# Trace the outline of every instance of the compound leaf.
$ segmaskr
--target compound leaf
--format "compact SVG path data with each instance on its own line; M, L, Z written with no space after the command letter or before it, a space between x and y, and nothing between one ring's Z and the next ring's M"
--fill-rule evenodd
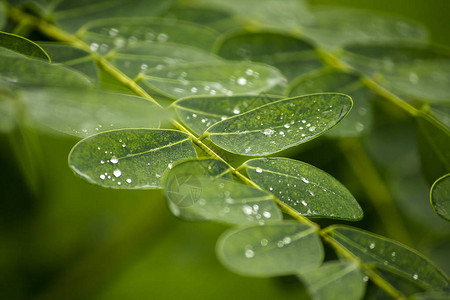
M351 97L341 94L317 94L285 99L273 102L239 115L227 119L217 123L209 128L205 134L218 146L228 151L239 154L257 156L262 156L281 151L312 139L329 130L342 120L352 107Z
M294 274L302 273L318 267L322 263L324 255L323 247L316 228L296 222L283 222L281 223L269 223L263 226L257 225L250 225L243 227L234 228L224 233L218 240L216 250L219 259L226 267L235 272L243 275L264 277Z
M431 204L435 212L441 217L447 221L450 221L450 174L447 174L435 181L431 189Z
M309 217L323 217L350 220L360 220L363 215L362 209L352 195L342 184L329 174L311 165L295 160L284 158L260 158L247 161L243 166L246 170L251 180L267 191L270 191L277 198L300 214Z
M87 138L76 144L69 156L69 165L79 177L91 183L105 187L121 189L148 189L161 188L161 176L167 168L171 168L174 162L183 159L196 157L195 149L187 134L172 130L148 129L124 129L101 133Z

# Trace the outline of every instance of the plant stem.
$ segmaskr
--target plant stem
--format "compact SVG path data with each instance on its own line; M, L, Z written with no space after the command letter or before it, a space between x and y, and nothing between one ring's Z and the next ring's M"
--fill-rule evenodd
M136 94L162 107L161 105L132 80L111 64L104 58L90 50L89 46L75 36L60 29L50 24L45 21L24 13L16 8L8 7L8 13L11 18L18 22L26 19L33 24L43 33L53 39L71 44L72 46L80 48L93 54L93 57L103 69ZM338 251L359 265L372 280L376 284L395 299L404 299L406 297L373 271L350 252L327 234L325 230L319 230L319 226L293 209L289 206L275 197L273 197L274 201L287 213L295 219L300 222L317 228L318 232L324 241L331 245ZM175 127L189 135L193 142L210 156L227 164L233 174L245 183L256 188L261 189L259 186L233 167L181 124L175 120L170 121Z

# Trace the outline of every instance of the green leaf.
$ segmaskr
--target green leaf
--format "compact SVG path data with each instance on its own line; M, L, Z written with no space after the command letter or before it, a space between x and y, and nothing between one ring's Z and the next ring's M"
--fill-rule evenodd
M94 59L90 53L86 51L72 46L67 44L62 43L48 42L44 42L39 45L47 52L54 63L59 63L69 67L78 71L86 75L92 82L97 83L99 80L99 70Z
M30 57L39 58L51 62L50 58L46 52L37 44L23 37L13 34L0 31L0 46Z
M231 17L230 13L213 6L197 6L188 2L184 3L179 2L168 10L164 16L164 18L169 18L173 19L186 21L201 24L213 28L221 22L226 21Z
M120 18L102 19L91 22L82 27L77 34L82 39L90 44L91 50L104 54L114 48L121 48L127 46L131 46L139 41L164 43L168 42L196 47L206 51L210 51L216 39L217 33L210 28L196 24L175 20L155 18L134 18Z
M177 101L172 104L175 109L179 119L195 133L199 135L203 134L206 129L218 122L232 116L243 113L271 102L282 99L282 96L274 96L262 94L258 95L244 95L222 96L196 96L184 98Z
M264 27L297 30L300 25L307 22L311 22L312 18L305 0L286 0L282 1L272 0L248 0L244 1L236 0L230 0L226 1L218 0L202 0L202 2L209 4L213 4L218 7L222 7L239 15L244 18L258 22L257 25Z
M282 214L270 194L247 185L241 184L233 181L220 178L215 179L208 176L192 176L191 174L186 182L186 174L176 174L172 180L168 182L168 188L165 189L165 194L169 201L169 207L173 214L183 219L197 221L209 220L232 224L243 224L253 222L257 222L261 225L268 220L282 220Z
M153 42L137 42L130 46L118 49L108 54L108 60L114 65L120 69L123 73L132 78L136 77L139 73L152 68L162 68L163 66L190 62L213 62L222 61L219 57L209 53L201 49L189 46L167 42L163 43Z
M323 63L319 58L312 45L291 35L285 33L272 31L258 32L247 31L224 36L220 42L215 47L218 54L226 59L237 60L248 60L265 63L273 66L277 68L285 75L289 81L301 75L323 67Z
M440 103L442 104L434 104L430 106L427 110L428 113L434 118L444 125L450 130L450 102L449 104L445 103Z
M446 175L436 180L431 189L431 204L434 210L439 216L448 221L450 221L450 174L446 174Z
M340 7L328 6L321 6L310 10L313 17L313 22L303 24L302 33L323 47L330 48L340 47L347 44L356 43L364 43L402 41L427 41L427 32L423 26L400 18L364 10Z
M87 138L76 144L69 156L69 165L79 177L91 183L105 187L121 189L144 189L161 188L161 176L166 169L172 167L173 163L182 159L196 157L195 149L187 134L178 131L170 130L146 129L125 129L101 133Z
M408 300L448 300L450 296L450 293L438 292L428 292L426 293L414 294L414 295L408 298Z
M98 133L115 129L128 128L158 128L160 122L169 117L168 114L153 103L145 99L139 97L95 90L78 90L55 88L47 88L43 89L34 89L26 90L21 93L22 99L29 117L34 121L45 126L62 132L80 137L86 137Z
M4 2L2 1L0 1L0 30L4 28L5 27L7 18L6 17L6 6Z
M317 228L295 222L283 222L281 223L271 223L263 226L257 225L251 225L242 227L234 228L224 233L218 240L216 250L219 260L229 269L237 273L248 276L257 276L262 277L286 275L302 273L318 267L322 262L324 256L323 247L317 232Z
M416 131L422 171L428 181L432 183L438 178L450 172L450 157L449 144L450 130L443 126L437 126L427 114L419 114L416 119L417 123Z
M157 15L166 10L175 0L146 0L138 1L130 5L130 2L125 0L103 0L99 1L81 0L74 2L70 0L62 0L64 1L59 1L52 15L57 25L70 32L74 32L89 21L104 18L107 16L110 18L121 17L149 17Z
M365 291L366 281L363 273L361 273L357 264L347 261L331 261L323 264L320 268L312 270L301 275L300 278L305 284L310 295L313 300L320 300L324 299L331 300L358 300L363 298Z
M336 225L327 228L326 232L337 242L366 264L382 265L384 269L404 278L427 290L449 290L449 280L445 274L430 261L422 255L411 249L393 240L358 229L347 226Z
M250 94L255 94L266 91L283 81L285 79L277 69L266 65L247 62L207 62L203 63L198 63L180 64L158 68L148 69L142 76L142 84L146 87L152 89L169 97L177 99L183 97L194 95L215 95Z
M91 83L84 75L66 67L57 65L53 65L41 60L31 59L8 50L0 51L0 79L11 84L22 87L39 86L77 87L87 87L91 85Z
M311 165L295 160L284 158L260 158L247 161L243 166L246 170L251 180L267 191L270 191L277 198L300 214L309 217L324 217L348 220L360 220L363 216L362 209L352 195L342 184L329 174Z
M205 134L218 146L228 151L239 154L257 156L262 156L281 151L312 139L329 130L342 120L352 107L351 97L341 94L333 94L317 94L285 99L273 102L247 112L219 122L209 128Z
M347 94L352 98L354 106L345 119L331 131L327 134L331 136L344 137L355 137L364 135L368 133L372 126L372 109L370 104L370 100L376 97L376 94L363 86L359 77L352 74L335 71L326 69L320 72L307 75L301 77L290 86L289 97L298 96L306 94L328 92L338 92Z

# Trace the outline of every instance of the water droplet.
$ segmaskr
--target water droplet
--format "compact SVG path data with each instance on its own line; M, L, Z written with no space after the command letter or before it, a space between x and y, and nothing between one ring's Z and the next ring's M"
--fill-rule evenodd
M268 135L268 136L272 135L275 131L271 129L265 129L263 132L264 135Z
M100 179L104 180L106 177L104 174L101 174L100 177Z
M281 248L284 246L284 242L282 241L278 241L277 245L280 249Z
M116 177L120 177L122 174L123 173L119 170L117 169L113 171L113 175Z
M235 114L239 114L240 112L239 108L235 107L237 108L234 108L233 113Z
M414 280L417 280L418 278L418 274L414 274L413 277Z
M291 238L287 236L288 237L284 237L283 240L284 244L286 245L290 244L292 240L291 239Z
M172 163L169 163L168 166L169 169L172 169L173 165Z
M242 86L247 84L247 79L243 77L239 77L237 81L238 84Z
M264 213L263 211L263 216L266 218L270 218L271 217L271 213L267 211L265 211Z
M394 250L391 254L392 257L395 257L396 256L396 252Z
M260 243L261 243L262 246L267 246L268 244L268 240L266 239L261 239Z
M159 34L157 37L157 41L162 42L166 42L168 39L168 35L167 35L163 33Z
M369 278L368 276L364 276L363 279L364 282L366 282L370 279Z
M308 205L306 201L303 200L301 201L302 205L307 206Z
M243 214L250 215L251 215L253 210L252 209L250 206L246 205L245 204L242 208L243 212L245 213Z
M99 46L97 43L91 43L90 46L90 50L94 52L98 50Z
M409 81L413 84L417 84L419 82L419 78L417 74L413 72L410 72L409 75Z
M126 180L127 183L131 183L133 181L129 178L127 179Z
M290 128L290 124L288 123L283 126L286 128Z
M254 170L258 173L262 173L264 171L260 168L258 167Z
M313 197L315 196L314 192L310 190L308 190L309 194Z
M305 183L309 183L309 182L306 178L302 177L301 176L301 180Z
M370 243L369 247L370 249L374 249L375 247L375 243Z
M253 258L255 254L256 253L252 250L250 249L246 249L248 250L245 250L245 257L248 258Z
M311 132L315 130L316 128L317 127L313 126L309 128L310 133Z
M245 153L249 153L251 151L251 147L249 147L245 149Z
M192 87L191 90L192 93L197 93L198 89L196 87Z
M117 164L119 160L114 156L112 156L110 161L111 161L112 164Z

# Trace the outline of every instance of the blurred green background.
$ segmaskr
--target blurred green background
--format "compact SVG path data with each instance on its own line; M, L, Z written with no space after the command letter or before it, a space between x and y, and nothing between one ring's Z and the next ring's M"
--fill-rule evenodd
M66 136L24 132L36 142L31 145L31 160L20 156L15 159L15 144L22 138L21 134L0 137L0 186L2 190L0 214L0 299L228 299L234 297L240 299L302 299L306 296L302 286L295 278L258 279L241 277L226 270L217 261L214 251L215 241L226 226L210 223L191 223L178 220L170 214L160 191L124 191L108 190L88 184L74 176L67 165L67 155L77 140ZM449 274L449 225L434 216L421 186L417 187L414 178L407 182L394 182L391 186L394 196L403 193L402 184L409 184L410 195L399 195L399 199L421 198L418 206L414 205L406 212L413 237L413 246L428 255ZM401 15L421 22L429 28L432 41L450 46L449 21L450 2L446 0L377 0L312 0L311 4L331 4L371 9ZM338 178L352 191L365 210L366 219L355 226L368 227L376 223L377 217L351 172L342 172L350 168L338 152L330 153L329 148L333 141L320 139L304 149L300 147L296 157L324 169ZM382 134L384 126L393 126L381 121L366 142L369 152L379 145L390 145L383 150L393 159L400 159L404 148L415 151L411 120L401 117L386 137ZM389 161L380 155L374 158L381 170ZM26 186L25 176L34 179L38 187L34 190ZM400 210L409 205L398 203ZM416 216L425 210L425 216ZM22 173L21 163L26 171Z

